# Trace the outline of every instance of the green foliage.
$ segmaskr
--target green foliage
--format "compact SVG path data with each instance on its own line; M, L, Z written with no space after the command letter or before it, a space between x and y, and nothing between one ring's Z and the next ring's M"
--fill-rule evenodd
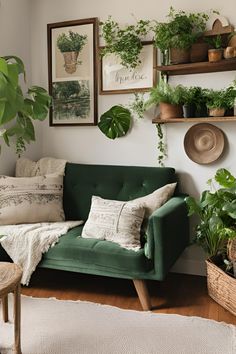
M144 98L144 94L134 93L134 100L130 103L128 107L129 107L130 111L140 119L142 119L146 110Z
M19 77L22 73L25 77L25 71L23 62L18 57L12 56L8 56L4 57L0 57L0 127L2 130L1 136L9 147L11 138L15 138L16 151L19 156L25 149L25 144L35 140L35 134L32 120L44 120L47 116L51 99L46 90L37 86L33 86L29 88L26 95L24 95L19 83Z
M103 114L102 115L98 124L99 129L101 130L103 134L105 134L108 138L113 139L126 135L130 127L131 123L131 115L130 111L122 106L117 105L112 107L109 110Z
M69 34L67 34L63 33L58 36L57 41L57 46L60 51L63 52L78 51L79 53L87 42L87 35L82 35L78 33L72 32L70 29Z
M198 86L194 86L190 87L183 87L183 104L191 104L195 105L195 106L198 111L202 106L206 105L206 97L208 90L206 89L204 89Z
M175 48L186 49L190 48L195 41L201 36L206 27L206 23L209 18L208 14L202 13L190 13L188 14L184 11L177 11L171 6L168 16L168 22L164 23L156 23L153 29L155 34L154 38L155 44L162 52L169 48Z
M107 20L102 24L102 36L105 40L106 46L101 53L104 57L104 55L113 53L120 57L122 65L127 68L133 68L137 67L140 63L139 55L143 47L142 42L142 38L146 36L146 35L150 29L150 22L147 20L142 20L138 21L136 25L129 25L123 28L120 28L118 23L113 20L110 15Z
M227 170L222 168L217 171L213 179L208 182L211 186L211 190L205 190L201 195L199 200L192 197L187 197L186 201L189 211L189 215L197 214L200 219L196 229L196 241L207 253L211 257L213 257L225 253L228 240L236 237L236 178ZM217 181L219 188L217 189L213 186Z
M218 36L208 37L204 37L205 42L207 42L213 50L214 49L221 49L222 47L222 39L221 35L216 35Z
M208 89L206 94L207 100L206 104L209 109L214 108L228 108L228 101L226 100L227 92L227 91L223 89L219 90Z
M156 124L157 133L158 141L157 147L158 151L158 162L159 166L164 167L164 160L167 156L167 153L166 149L167 149L166 145L164 141L164 135L162 129L162 125L160 124Z
M182 85L172 86L162 80L160 80L156 87L152 88L151 87L149 98L146 102L145 105L146 109L154 105L159 105L160 102L162 102L179 105L177 104L183 104L183 98L184 88Z

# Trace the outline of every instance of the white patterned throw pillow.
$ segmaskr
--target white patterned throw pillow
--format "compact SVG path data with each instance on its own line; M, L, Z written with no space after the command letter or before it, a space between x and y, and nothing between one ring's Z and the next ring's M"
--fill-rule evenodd
M176 187L177 183L172 183L164 186L145 196L129 201L120 201L103 199L97 196L93 196L89 215L82 232L82 237L87 238L92 238L112 241L117 243L121 246L128 249L137 250L141 248L140 237L140 231L144 216L147 219L154 211L162 206L173 194ZM143 230L145 232L147 221L143 225Z
M15 178L17 177L0 176L0 225L43 222L49 222L64 221L65 218L63 208L63 176L51 175L44 175L46 176L28 177L23 177Z
M86 222L82 233L82 237L87 238L93 238L112 241L117 243L124 248L137 250L140 249L140 231L145 211L143 207L134 203L112 200L102 199L101 197L93 196L91 207L87 222Z

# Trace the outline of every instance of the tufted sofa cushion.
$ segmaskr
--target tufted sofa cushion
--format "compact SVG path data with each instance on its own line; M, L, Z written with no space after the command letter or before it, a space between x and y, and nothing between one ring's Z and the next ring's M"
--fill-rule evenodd
M91 199L93 195L99 196L103 198L124 201L131 200L146 195L163 186L170 183L176 182L176 177L174 168L140 167L124 166L91 165L67 163L66 167L66 171L64 179L64 208L66 220L86 220L90 211Z

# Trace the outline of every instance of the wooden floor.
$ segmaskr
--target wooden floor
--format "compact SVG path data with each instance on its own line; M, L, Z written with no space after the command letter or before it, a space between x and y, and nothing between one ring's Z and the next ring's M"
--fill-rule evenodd
M96 276L79 274L45 269L39 269L33 275L30 286L22 288L22 293L36 297L55 297L59 299L84 300L98 303L111 305L126 309L142 310L131 279L127 280ZM147 282L152 301L153 312L162 313L168 313L192 316L199 316L236 325L236 317L231 314L211 299L207 294L206 281L205 277L177 274L171 273L164 282L151 281Z

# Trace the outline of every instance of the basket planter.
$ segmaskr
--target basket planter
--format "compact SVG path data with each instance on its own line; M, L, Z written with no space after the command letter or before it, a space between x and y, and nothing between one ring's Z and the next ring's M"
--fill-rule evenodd
M219 304L226 309L236 316L236 279L232 277L226 273L213 263L211 259L206 260L207 270L207 282L208 292L209 296L213 299Z
M168 119L179 118L183 117L183 107L180 105L176 105L163 102L160 102L159 106L160 112L160 118L163 119Z
M170 63L172 64L176 64L189 63L190 61L190 49L171 48L170 48Z

